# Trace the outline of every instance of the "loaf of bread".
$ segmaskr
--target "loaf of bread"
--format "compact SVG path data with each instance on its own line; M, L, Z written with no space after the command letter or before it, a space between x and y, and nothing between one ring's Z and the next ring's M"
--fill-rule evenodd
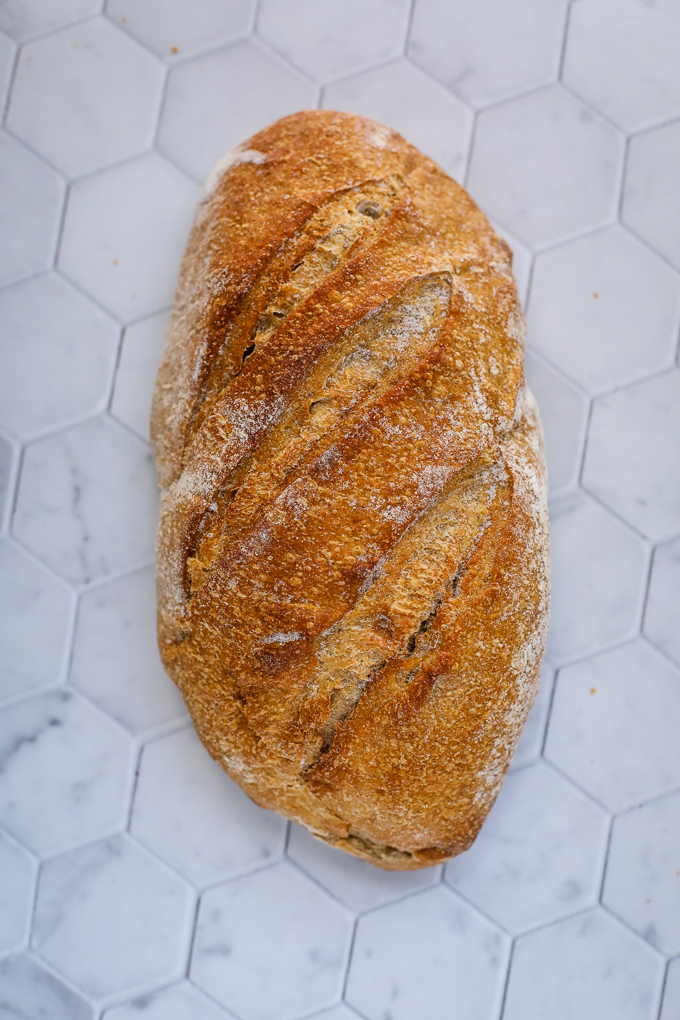
M548 620L549 555L544 454L536 405L523 380L524 323L511 270L511 252L462 188L397 134L362 117L325 111L290 115L256 135L222 160L206 183L183 261L152 412L152 434L162 498L157 555L159 645L165 668L180 688L206 749L253 800L305 825L319 838L387 869L417 869L456 855L471 845L499 790L536 692Z

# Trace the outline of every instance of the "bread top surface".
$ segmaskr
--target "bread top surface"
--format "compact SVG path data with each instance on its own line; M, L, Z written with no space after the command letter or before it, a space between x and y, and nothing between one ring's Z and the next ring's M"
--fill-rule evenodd
M152 432L161 492L158 550L159 644L166 667L179 684L207 748L255 799L302 821L325 838L389 867L414 867L468 846L494 797L534 694L547 620L548 563L544 465L538 416L523 383L523 321L512 276L510 252L463 189L398 135L364 118L324 111L285 117L232 152L209 178L188 243L154 398Z

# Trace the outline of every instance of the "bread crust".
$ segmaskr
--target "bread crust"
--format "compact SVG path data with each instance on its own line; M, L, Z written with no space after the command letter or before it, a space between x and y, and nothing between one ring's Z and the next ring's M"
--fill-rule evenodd
M362 117L315 110L287 117L254 136L223 160L206 184L184 257L152 410L152 436L161 496L157 559L159 649L209 752L255 801L305 825L320 838L387 869L413 869L442 861L469 848L495 799L536 692L548 621L549 557L545 462L538 411L523 378L524 325L507 248L463 189L398 135Z

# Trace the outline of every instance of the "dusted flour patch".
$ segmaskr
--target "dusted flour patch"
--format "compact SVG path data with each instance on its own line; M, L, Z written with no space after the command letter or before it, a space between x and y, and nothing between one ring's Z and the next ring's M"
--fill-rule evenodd
M165 667L181 689L201 738L212 755L255 801L305 825L321 839L390 870L425 867L469 848L496 796L537 690L548 619L549 565L545 467L538 413L523 378L524 323L511 270L511 254L463 189L392 131L359 117L325 111L294 115L276 123L226 156L209 178L187 248L154 399L152 430L162 498L157 550L159 644Z

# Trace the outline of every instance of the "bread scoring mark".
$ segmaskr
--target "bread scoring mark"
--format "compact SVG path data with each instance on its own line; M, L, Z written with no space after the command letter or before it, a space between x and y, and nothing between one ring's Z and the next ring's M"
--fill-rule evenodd
M412 369L419 359L436 341L450 308L451 277L442 273L411 281L396 297L369 313L347 330L344 336L318 363L312 375L302 387L274 428L255 451L232 473L198 527L196 549L189 562L192 592L201 585L217 559L225 554L226 548L244 536L267 506L311 464L328 455L338 436L338 428L357 422L365 407L376 400Z
M300 722L307 735L302 773L310 770L330 749L340 726L348 720L370 682L378 682L386 667L399 669L402 683L416 675L427 653L438 644L437 634L431 632L442 604L454 600L473 554L489 525L491 504L497 499L499 478L507 483L502 466L495 463L494 450L488 450L472 465L457 474L433 501L430 507L405 531L383 559L379 573L364 590L360 589L355 604L317 640L315 652L318 666L307 685L307 691L298 708Z
M268 343L293 312L317 291L327 278L364 246L372 242L386 224L404 186L403 179L393 176L383 180L365 183L360 187L334 193L306 221L301 229L285 242L251 287L246 305L232 321L216 354L207 365L205 355L200 361L204 378L188 423L187 441L193 437L226 387L243 369L247 360L258 348Z

